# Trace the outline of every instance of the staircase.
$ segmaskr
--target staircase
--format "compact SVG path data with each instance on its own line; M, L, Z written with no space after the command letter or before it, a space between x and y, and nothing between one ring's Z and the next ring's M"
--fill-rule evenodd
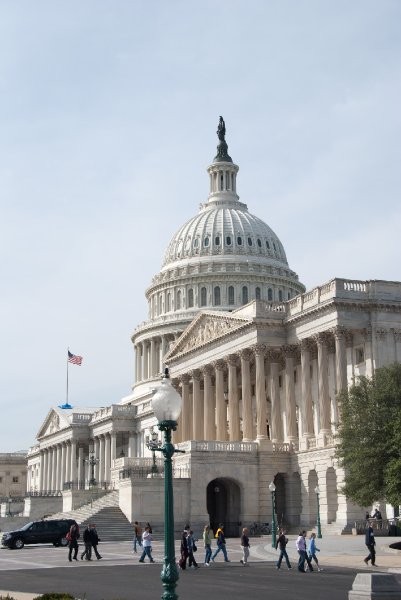
M81 534L86 526L90 523L95 523L99 538L103 541L131 541L133 537L133 528L131 524L119 507L119 492L116 490L109 493L75 510L68 512L61 512L51 516L52 519L64 519L68 518L75 519L80 526Z

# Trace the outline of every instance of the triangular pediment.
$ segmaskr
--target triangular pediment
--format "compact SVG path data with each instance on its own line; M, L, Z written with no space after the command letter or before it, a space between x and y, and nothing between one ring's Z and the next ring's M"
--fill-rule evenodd
M37 435L37 439L51 435L63 429L67 428L71 425L71 421L70 417L72 413L71 409L67 409L52 408L49 412L42 425Z
M207 311L198 315L184 331L177 342L170 351L166 357L167 360L172 360L190 352L204 347L233 333L248 326L252 322L252 318L232 316L231 313L211 312Z

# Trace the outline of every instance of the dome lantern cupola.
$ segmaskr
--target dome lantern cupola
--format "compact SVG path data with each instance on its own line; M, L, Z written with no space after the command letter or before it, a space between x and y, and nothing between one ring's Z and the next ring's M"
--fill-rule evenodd
M225 140L225 135L226 131L224 119L220 115L220 120L218 125L217 132L219 143L217 147L217 154L214 159L212 164L208 167L208 171L210 179L210 185L209 202L216 200L229 200L238 202L239 198L236 192L236 178L239 168L236 164L233 163L232 159L228 154L228 146Z

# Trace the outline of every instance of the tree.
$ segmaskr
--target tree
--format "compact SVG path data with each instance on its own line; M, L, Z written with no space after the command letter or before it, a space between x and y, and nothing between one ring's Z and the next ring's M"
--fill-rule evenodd
M376 370L372 378L363 376L347 391L341 393L338 397L341 415L337 439L337 457L345 472L345 484L342 490L346 496L362 506L367 506L380 499L384 498L394 506L401 504L401 364L395 364L389 367L384 367Z

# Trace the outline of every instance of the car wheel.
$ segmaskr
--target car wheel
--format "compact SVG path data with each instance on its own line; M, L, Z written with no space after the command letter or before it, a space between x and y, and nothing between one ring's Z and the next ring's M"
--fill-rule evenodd
M54 547L58 547L60 546L60 542L59 541L55 541L54 543L53 541L53 545Z
M58 543L58 545L62 545L60 546L65 547L68 545L68 541L66 537L64 537L66 536L62 537Z
M24 540L20 538L16 538L14 541L13 546L16 549L22 549L24 546Z

